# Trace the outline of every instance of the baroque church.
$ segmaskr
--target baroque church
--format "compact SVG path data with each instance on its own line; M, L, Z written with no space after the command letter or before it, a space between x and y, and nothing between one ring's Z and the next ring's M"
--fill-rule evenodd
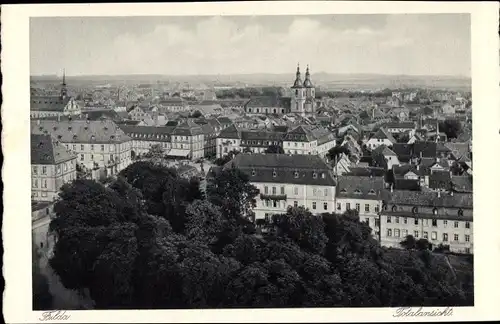
M307 66L304 80L302 83L300 68L300 66L297 66L296 77L293 85L291 88L292 92L291 99L290 113L296 113L302 115L309 115L314 114L316 110L315 89L312 83L310 76L309 66Z

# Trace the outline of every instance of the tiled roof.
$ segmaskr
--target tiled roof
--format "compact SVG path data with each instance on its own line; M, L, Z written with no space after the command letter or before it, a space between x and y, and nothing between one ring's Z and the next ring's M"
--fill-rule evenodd
M443 145L445 146L452 152L456 159L458 159L462 157L462 156L469 157L470 152L469 143L461 143L457 142L453 143L452 142L448 142Z
M55 111L62 112L70 100L69 97L64 98L60 96L33 96L31 99L31 103L30 107L31 111Z
M372 156L378 155L389 156L396 156L396 153L394 152L385 145L381 145L372 151Z
M451 176L449 172L446 172L442 171L440 172L433 172L433 173L429 175L429 188L434 189L450 189L451 185Z
M400 122L398 123L387 123L382 126L385 128L405 128L412 129L416 128L416 126L414 122Z
M406 162L410 160L412 151L412 145L410 144L398 143L394 143L392 147L392 151L397 155L399 160L401 161L405 161Z
M348 176L344 175L338 177L338 183L336 189L336 194L338 198L372 199L376 200L381 199L384 188L384 177L370 177L352 176Z
M324 186L334 186L335 182L331 171L327 165L319 156L313 155L296 155L274 154L238 154L234 159L226 164L224 168L236 167L248 174L251 182L261 182L302 184Z
M371 176L376 177L384 177L385 175L385 170L384 168L376 167L351 167L347 175L356 176L362 176L367 177Z
M67 150L65 146L61 144L49 135L41 134L31 134L31 164L48 164L52 165L67 161L73 159L77 157L72 151Z
M147 126L140 126L120 125L119 127L129 136L134 140L153 141L169 141L175 127L169 126L161 126L157 127Z
M176 127L173 132L173 135L186 136L194 136L203 134L202 128L192 120L187 120Z
M121 143L129 141L130 139L118 126L116 123L110 120L92 121L73 120L69 121L35 120L31 122L31 132L35 134L51 134L54 138L63 143Z
M419 191L420 189L420 184L419 180L407 179L397 177L394 181L394 189L401 190L408 190Z
M435 142L425 141L417 141L413 143L413 148L412 152L415 157L421 157L425 158L430 157L435 158L437 155L437 145Z
M283 133L271 131L242 131L241 134L241 139L244 140L267 140L278 141L282 141L285 134Z
M473 195L470 193L455 193L451 195L447 193L442 193L418 191L395 190L391 193L391 197L388 204L417 206L436 207L463 208L473 209Z
M160 100L158 104L162 106L181 105L185 105L187 104L185 100L183 98L177 97L173 97L171 98Z
M222 124L221 125L227 124L231 124L233 123L232 120L227 117L221 117L217 118L218 122Z
M431 174L430 173L430 168L422 166L418 166L407 164L405 165L400 165L402 166L394 165L393 168L393 173L396 177L400 176L401 177L407 174L408 172L412 172L419 176L423 176Z
M231 139L241 139L241 130L234 124L222 130L219 135L220 138Z
M454 190L458 192L463 192L472 193L473 189L473 178L470 176L452 176L451 179L452 185Z

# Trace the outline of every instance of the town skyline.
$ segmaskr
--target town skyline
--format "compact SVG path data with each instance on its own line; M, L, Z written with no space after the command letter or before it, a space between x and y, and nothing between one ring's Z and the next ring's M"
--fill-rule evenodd
M32 18L30 22L31 76L62 74L62 68L66 68L66 76L113 75L240 75L263 74L292 74L299 62L303 73L308 63L313 74L358 75L362 74L375 75L446 76L470 77L470 17L466 14L400 14L396 15L318 15L296 16L220 16L198 17L140 17Z

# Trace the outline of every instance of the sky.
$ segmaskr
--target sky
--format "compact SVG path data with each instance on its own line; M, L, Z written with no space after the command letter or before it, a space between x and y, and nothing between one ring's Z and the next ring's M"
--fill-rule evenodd
M137 74L194 75L273 73L293 73L298 63L302 66L309 64L312 73L317 72L348 74L370 73L393 75L452 75L469 77L471 67L470 18L469 14L435 14L343 15L264 16L136 17L52 17L30 18L30 67L32 75L61 75L63 67L68 75L112 75Z

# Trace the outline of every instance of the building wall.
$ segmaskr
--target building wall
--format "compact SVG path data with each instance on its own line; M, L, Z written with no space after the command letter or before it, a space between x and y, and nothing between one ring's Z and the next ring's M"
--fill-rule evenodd
M53 204L32 212L32 239L34 244L38 247L40 252L46 254L50 254L53 248L55 243L55 239L54 235L49 235L49 227L52 215L54 215Z
M267 202L262 200L259 195L256 200L256 207L254 210L256 219L265 219L266 215L270 216L277 213L285 213L289 206L302 206L309 209L314 214L318 214L326 212L334 212L335 186L295 185L297 184L283 183L262 182L256 183L251 183L258 188L261 194L274 195L279 196L283 194L286 195L286 200L277 201L276 206L273 201Z
M192 159L194 160L204 157L204 134L199 134L201 135L188 136L172 135L171 139L172 141L172 149L185 149L190 150Z
M31 165L32 193L32 200L37 201L51 201L58 196L58 193L63 184L76 179L76 158L56 165L47 164L49 165L43 165L35 164Z
M335 204L335 212L339 214L343 214L348 210L356 210L359 212L360 222L367 222L369 226L373 229L373 235L378 238L380 229L379 218L379 214L382 207L382 201L375 199L362 199L342 197L337 197Z
M382 139L372 138L367 141L366 145L369 149L373 150L382 145L388 146L392 146L394 144L388 139Z

